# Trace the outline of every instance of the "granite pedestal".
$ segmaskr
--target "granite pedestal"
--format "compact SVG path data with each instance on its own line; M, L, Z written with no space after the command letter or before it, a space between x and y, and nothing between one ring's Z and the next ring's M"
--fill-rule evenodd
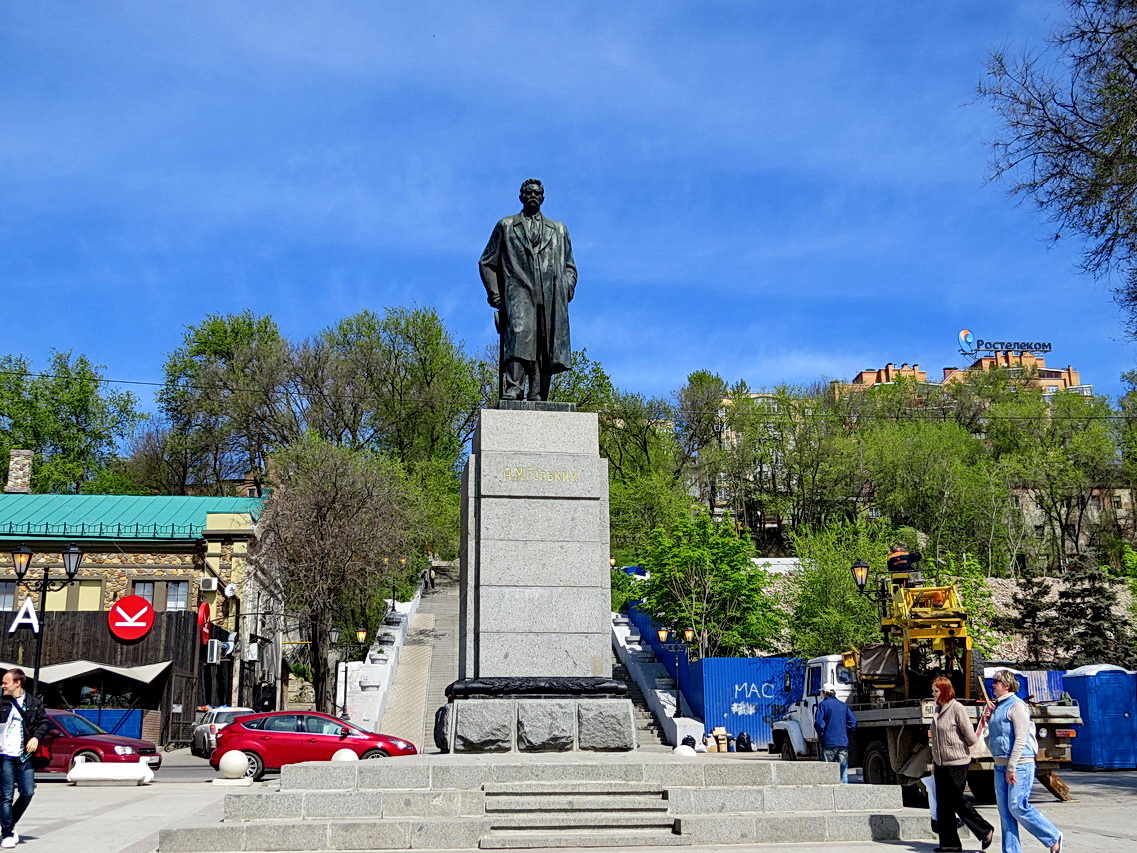
M599 456L598 415L564 410L564 404L529 403L482 411L463 478L459 630L459 679L510 677L612 676L607 460ZM631 700L579 696L571 700L519 698L455 699L439 713L439 747L461 752L548 750L628 750L636 746ZM594 737L591 713L602 704L606 723Z

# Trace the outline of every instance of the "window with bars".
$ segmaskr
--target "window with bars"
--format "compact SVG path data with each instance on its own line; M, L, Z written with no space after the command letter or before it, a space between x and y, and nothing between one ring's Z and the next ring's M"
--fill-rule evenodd
M16 610L16 581L0 581L0 610Z

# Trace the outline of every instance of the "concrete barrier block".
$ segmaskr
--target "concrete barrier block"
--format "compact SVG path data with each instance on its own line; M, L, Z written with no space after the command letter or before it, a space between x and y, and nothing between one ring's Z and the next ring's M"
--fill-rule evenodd
M845 784L837 786L833 790L835 808L839 810L891 810L903 808L901 786L895 785Z
M745 812L760 812L765 810L765 791L761 788L668 788L667 799L670 815L691 815L734 814Z
M384 790L426 789L430 787L430 768L426 763L418 762L414 763L406 762L399 758L373 759L358 762L358 789L363 790L375 789Z
M766 788L765 807L768 812L781 811L795 812L812 811L832 812L834 808L833 786L801 786L793 787L771 786Z
M757 832L754 818L747 816L691 816L678 818L676 822L679 833L688 844L734 844L746 842L754 842L760 840Z
M159 834L159 850L163 853L214 853L214 851L241 851L246 849L245 824L228 825L218 824L217 825L160 829Z
M355 790L358 785L358 768L363 762L306 762L304 763L286 765L281 769L280 790Z
M463 804L460 794L467 792L431 790L427 791L385 791L383 813L383 818L416 817L454 817L462 814L461 808Z
M330 824L328 838L328 850L359 850L408 849L410 846L411 822L360 822L338 821Z
M384 793L378 791L330 792L314 792L304 792L304 816L309 819L328 818L369 818L380 817L383 813Z
M468 819L431 821L417 821L412 824L410 845L412 849L468 849L477 848L485 828L482 820L470 818Z
M703 768L706 786L762 786L774 784L774 762L736 759L712 759L704 761Z
M257 851L289 851L308 850L315 851L328 849L328 824L323 822L309 822L297 821L285 823L250 823L246 825L245 849Z
M772 784L783 785L807 785L840 784L839 766L835 763L828 763L809 761L769 761L768 766L773 770L773 779Z
M448 765L438 764L430 767L430 780L432 789L447 789L478 790L493 778L493 771L491 767L484 764L470 765Z
M279 792L238 794L226 796L224 803L224 820L229 821L241 821L275 819L295 819L303 816L304 800L305 794L297 792Z

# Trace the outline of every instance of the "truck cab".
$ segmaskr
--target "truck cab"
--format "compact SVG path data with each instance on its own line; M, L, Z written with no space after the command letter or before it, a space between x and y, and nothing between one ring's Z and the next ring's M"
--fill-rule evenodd
M807 661L803 694L789 709L786 716L773 724L773 738L770 748L771 752L780 753L783 759L793 760L800 756L817 756L819 752L814 723L817 706L822 699L822 685L829 681L837 687L837 698L847 703L855 700L856 680L854 671L843 663L843 655L832 654L813 658Z

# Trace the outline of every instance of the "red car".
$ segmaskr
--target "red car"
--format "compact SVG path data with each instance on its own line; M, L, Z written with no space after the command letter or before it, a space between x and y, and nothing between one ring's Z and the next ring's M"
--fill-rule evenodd
M231 750L242 750L248 758L249 766L245 776L260 779L267 769L277 769L287 764L309 761L327 761L340 749L349 748L362 759L382 758L417 754L416 747L410 742L394 737L366 731L348 722L317 712L280 711L240 716L217 733L217 745L210 758L210 765L216 770L222 755Z
M122 762L138 763L143 756L152 770L156 770L161 766L162 758L155 744L141 739L108 733L97 725L77 714L62 710L46 709L49 722L49 732L37 750L35 764L37 771L68 773L77 756L82 756L89 761Z

